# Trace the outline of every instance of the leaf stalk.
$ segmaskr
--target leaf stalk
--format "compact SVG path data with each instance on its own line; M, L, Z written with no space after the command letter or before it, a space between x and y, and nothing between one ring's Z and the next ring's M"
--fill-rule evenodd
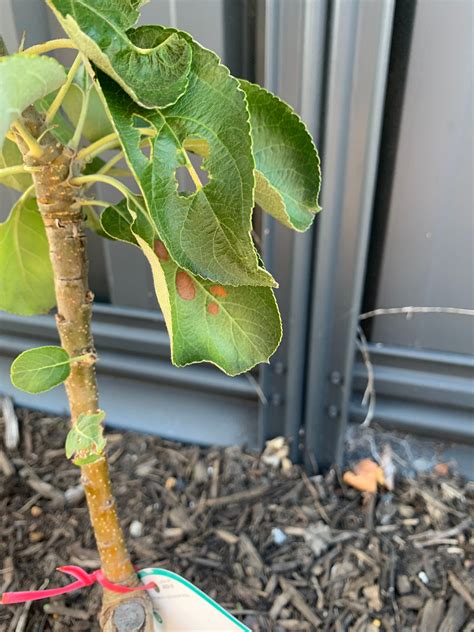
M13 127L16 132L22 139L27 146L31 155L35 158L40 158L43 154L43 149L38 142L23 123L22 121L18 120L13 124Z
M70 39L64 38L59 38L35 45L28 48L22 51L21 50L22 54L39 55L55 50L60 49L76 49L77 51L77 46Z
M78 161L90 160L101 153L107 150L116 148L120 146L120 141L116 132L112 132L92 143L78 152L77 157ZM152 137L156 135L156 131L151 129L144 128L140 128L137 130L142 136Z
M101 174L92 174L88 175L83 175L71 179L70 182L73 186L80 186L84 184L89 184L102 183L107 184L115 188L124 195L125 199L132 199L133 201L145 215L148 215L146 211L129 188L118 180L110 176Z
M81 105L81 109L77 124L76 129L72 138L68 145L73 149L76 149L79 145L81 138L86 118L88 108L91 89L89 87L83 97Z
M46 113L45 120L46 125L49 126L53 120L59 109L71 85L77 71L82 62L82 58L81 54L78 54L75 59L68 72L66 80L59 90Z
M5 177L12 175L24 173L27 173L27 169L25 169L24 165L15 165L13 166L0 169L0 180Z

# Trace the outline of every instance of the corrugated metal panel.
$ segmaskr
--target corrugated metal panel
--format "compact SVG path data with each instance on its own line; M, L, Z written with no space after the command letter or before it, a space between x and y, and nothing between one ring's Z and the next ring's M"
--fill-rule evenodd
M472 183L474 150L472 65L474 57L473 41L474 3L467 1L440 0L436 2L422 1L417 3L399 137L394 169L393 183L376 305L369 307L390 307L406 305L432 305L474 308L474 204ZM395 316L375 317L372 329L372 340L390 344L467 354L474 353L474 319L447 315L421 315L408 320Z
M262 218L263 228L263 249L266 264L281 284L276 292L282 313L284 339L270 366L261 368L261 388L268 394L269 405L261 407L261 419L262 441L275 434L284 434L292 439L292 458L301 458L300 426L302 422L305 392L306 351L308 342L308 327L311 271L314 230L301 234L297 234L280 225L265 213ZM319 146L320 142L320 122L324 73L324 59L327 19L327 3L323 0L295 0L289 3L284 0L267 0L265 7L265 38L261 43L259 81L292 105L300 113Z
M345 426L347 422L351 387L355 337L363 288L384 100L387 68L389 56L394 2L336 1L331 4L329 52L324 124L322 212L318 222L315 258L313 295L305 426L307 463L325 467L341 459Z
M448 441L461 441L474 445L474 358L463 355L370 344L368 349L374 368L376 400L375 421L385 427L439 438ZM367 383L367 372L363 362L359 360L354 368L354 388L352 396L350 412L352 421L361 422L366 414L366 409L361 405L362 397Z

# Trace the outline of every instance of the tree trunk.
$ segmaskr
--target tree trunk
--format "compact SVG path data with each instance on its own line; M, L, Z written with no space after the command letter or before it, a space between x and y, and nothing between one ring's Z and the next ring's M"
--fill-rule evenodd
M48 132L44 133L43 118L31 106L23 113L23 123L35 139L39 139L42 150L41 157L33 157L22 137L18 135L18 144L23 155L24 164L32 173L39 209L45 225L54 277L57 306L56 322L62 346L72 357L87 355L86 359L75 361L65 385L70 407L72 425L80 413L89 414L98 412L98 396L95 369L96 358L91 329L91 320L93 295L88 286L88 265L83 213L76 199L78 190L68 182L79 168L74 161L74 152L61 144ZM130 586L138 585L138 579L130 560L111 489L107 460L105 456L95 462L81 467L81 480L84 488L103 572L111 582ZM146 592L140 591L123 595L105 591L100 620L103 630L118 631L129 629L151 632L153 628L151 604ZM135 612L141 607L144 614L142 627L120 627L126 602ZM113 615L120 604L120 617Z

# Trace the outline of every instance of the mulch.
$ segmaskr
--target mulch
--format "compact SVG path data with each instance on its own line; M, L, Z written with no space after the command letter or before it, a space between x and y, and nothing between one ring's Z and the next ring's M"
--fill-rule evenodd
M108 432L108 448L118 505L135 563L140 567L161 566L179 573L208 593L256 632L261 631L440 632L474 631L470 610L474 606L473 531L474 485L443 467L412 479L395 480L393 492L381 489L377 495L364 494L346 485L337 469L324 476L310 476L284 458L285 447L274 443L263 456L236 448L216 449L183 445L132 432L120 434ZM0 592L62 585L63 579L54 568L70 562L91 570L99 565L76 467L65 459L63 449L67 426L66 420L20 409L20 446L8 451L0 441ZM0 631L5 632L98 630L95 616L100 604L100 591L96 586L54 600L0 608Z

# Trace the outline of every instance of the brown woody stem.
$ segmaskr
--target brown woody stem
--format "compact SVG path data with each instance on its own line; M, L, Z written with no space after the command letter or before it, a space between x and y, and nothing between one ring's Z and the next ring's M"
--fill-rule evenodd
M62 346L72 357L87 356L72 363L71 374L65 383L73 425L79 414L94 414L98 409L98 396L95 369L96 358L91 329L91 320L93 295L88 286L88 266L83 215L78 197L79 190L70 183L76 169L73 151L62 145L48 132L44 133L44 119L32 108L28 108L23 114L23 124L31 135L40 142L42 150L41 155L33 155L23 137L19 135L17 141L22 153L25 166L32 174L39 208L45 225L54 277L57 306L56 322ZM138 581L127 550L122 529L119 522L111 488L107 459L104 457L81 468L82 479L103 572L110 581L127 585L136 585ZM113 607L125 600L109 593L104 596L105 618L103 611L102 624L105 629L115 629L111 621ZM141 602L146 610L146 593L132 593L125 598ZM148 623L143 630L153 630L147 616Z

